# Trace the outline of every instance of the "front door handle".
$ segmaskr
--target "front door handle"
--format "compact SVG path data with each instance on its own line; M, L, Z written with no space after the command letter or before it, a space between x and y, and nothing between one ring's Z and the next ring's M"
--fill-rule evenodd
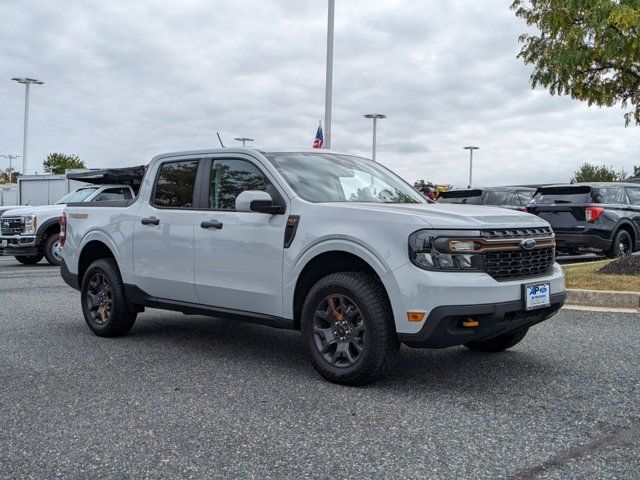
M140 222L144 225L159 225L160 221L161 220L155 217L149 217L147 218L143 218Z
M222 229L223 227L223 223L216 220L211 220L213 221L203 221L201 224L201 228L207 229L211 228L218 229Z

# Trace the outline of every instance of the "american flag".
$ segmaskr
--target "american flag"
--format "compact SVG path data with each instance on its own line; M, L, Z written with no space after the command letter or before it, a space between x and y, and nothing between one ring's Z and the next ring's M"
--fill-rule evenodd
M315 138L313 145L313 148L319 148L319 149L323 148L324 143L323 132L321 122L320 122Z

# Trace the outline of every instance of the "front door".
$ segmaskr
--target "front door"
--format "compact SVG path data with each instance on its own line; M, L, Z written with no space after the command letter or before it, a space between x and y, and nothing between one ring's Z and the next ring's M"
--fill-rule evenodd
M283 316L282 279L284 234L287 216L235 211L235 199L242 192L248 190L261 190L269 192L274 197L281 197L268 173L259 163L250 157L241 158L215 157L206 161L204 177L206 197L204 209L198 210L194 224L194 244L196 293L200 304L276 316Z
M196 157L188 157L177 159L171 159L159 164L154 174L154 186L148 198L143 199L134 228L134 272L137 286L149 295L157 298L190 302L196 302L194 279L194 258L193 241L196 181L201 159Z

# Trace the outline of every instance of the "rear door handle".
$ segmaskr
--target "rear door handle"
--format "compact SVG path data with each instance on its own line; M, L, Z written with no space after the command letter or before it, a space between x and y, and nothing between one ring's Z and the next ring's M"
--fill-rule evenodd
M149 217L147 218L143 218L140 222L144 225L159 225L160 221L161 220L155 217Z
M222 229L223 225L223 223L216 220L211 220L213 221L203 221L201 224L201 228L207 229L211 228L218 229Z

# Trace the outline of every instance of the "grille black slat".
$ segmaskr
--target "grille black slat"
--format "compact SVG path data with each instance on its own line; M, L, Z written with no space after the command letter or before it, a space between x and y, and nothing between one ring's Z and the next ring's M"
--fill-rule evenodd
M507 280L539 276L549 273L552 269L555 258L555 247L530 250L500 251L489 252L484 255L484 264L485 272L497 280ZM539 228L501 229L486 230L482 232L482 237L489 240L504 239L539 238L553 235L552 229L548 227L540 227Z
M20 217L8 217L0 219L0 231L2 235L14 235L22 233L23 227L22 221ZM9 224L8 226L5 224Z
M536 228L506 229L494 229L482 231L482 237L486 239L503 239L526 238L537 238L550 236L554 233L550 227L540 227Z

